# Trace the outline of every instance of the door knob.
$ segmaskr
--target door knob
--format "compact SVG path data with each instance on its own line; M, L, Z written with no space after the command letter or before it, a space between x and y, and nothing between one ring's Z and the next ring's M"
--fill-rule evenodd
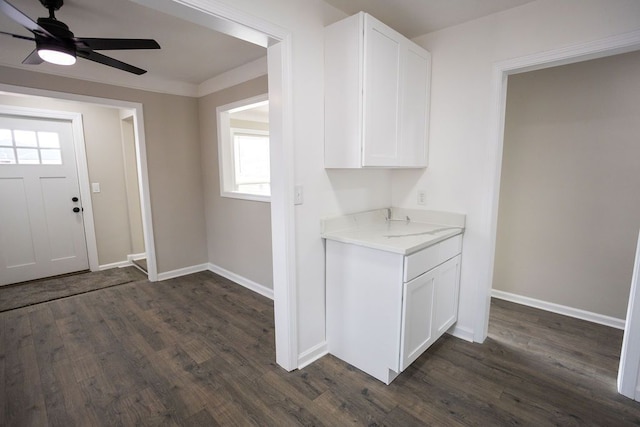
M80 208L76 207L74 207L73 210L73 212L77 213L80 212Z
M78 200L78 197L72 197L72 201L74 202L78 202L79 198Z

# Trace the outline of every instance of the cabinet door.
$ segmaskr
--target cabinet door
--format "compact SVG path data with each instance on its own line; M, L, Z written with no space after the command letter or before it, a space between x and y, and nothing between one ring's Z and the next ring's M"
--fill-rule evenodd
M438 266L437 277L435 281L434 292L434 336L436 340L443 334L456 322L458 309L458 300L461 256L459 255Z
M436 267L435 269L429 271L409 282L404 284L403 299L402 321L400 367L401 371L405 369L425 351L435 340L433 333L432 320L434 300L434 289L438 271Z
M427 157L429 118L430 65L430 53L407 40L406 47L403 51L403 75L401 81L400 116L400 139L399 143L400 155L400 165L406 167L427 167Z
M364 114L363 154L362 161L363 166L398 166L400 158L399 135L399 102L400 92L402 36L390 28L366 14L365 19L364 54L364 92L363 96Z

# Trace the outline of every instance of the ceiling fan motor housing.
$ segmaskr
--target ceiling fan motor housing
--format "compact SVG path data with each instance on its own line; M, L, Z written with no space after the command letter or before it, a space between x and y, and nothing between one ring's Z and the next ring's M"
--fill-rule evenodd
M48 18L42 17L37 19L38 25L45 29L54 36L61 39L72 39L74 36L73 32L70 31L68 26L62 22L54 18Z
M41 4L46 8L48 9L59 10L60 8L63 4L63 0L40 0Z
M75 57L76 55L76 47L73 39L74 35L66 24L53 18L44 18L44 17L37 20L38 25L47 30L54 37L50 37L34 32L37 49L39 50L43 48L56 50L64 52Z

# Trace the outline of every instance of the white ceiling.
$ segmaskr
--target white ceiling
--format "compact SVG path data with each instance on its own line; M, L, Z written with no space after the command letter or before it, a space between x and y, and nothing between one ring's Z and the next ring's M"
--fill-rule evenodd
M33 42L0 35L0 65L20 68L131 87L174 93L194 94L203 82L245 64L264 63L266 49L219 33L199 25L179 19L128 0L65 0L62 8L56 12L57 19L67 24L77 37L135 38L153 38L162 46L161 50L115 51L100 51L104 54L147 70L145 75L137 76L109 67L81 59L73 66L67 67L46 64L23 66L22 61L35 47ZM526 3L533 0L325 0L350 15L363 9L410 38ZM8 1L34 20L49 13L37 0L10 0ZM0 31L30 36L30 32L0 13Z
M427 33L475 19L528 3L535 0L325 0L325 2L351 15L361 11L365 11L409 38L414 38Z

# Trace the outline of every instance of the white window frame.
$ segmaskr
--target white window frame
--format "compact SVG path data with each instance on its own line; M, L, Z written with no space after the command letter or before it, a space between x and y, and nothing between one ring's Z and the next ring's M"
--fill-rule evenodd
M232 136L234 132L240 130L231 127L230 114L239 111L243 109L247 109L256 104L268 101L268 94L264 94L253 97L217 107L216 111L217 117L218 152L220 184L220 193L221 197L240 199L263 202L271 202L271 196L246 192L236 191L232 189L235 185L234 170L233 140ZM251 130L246 130L248 133L265 134L265 131Z

